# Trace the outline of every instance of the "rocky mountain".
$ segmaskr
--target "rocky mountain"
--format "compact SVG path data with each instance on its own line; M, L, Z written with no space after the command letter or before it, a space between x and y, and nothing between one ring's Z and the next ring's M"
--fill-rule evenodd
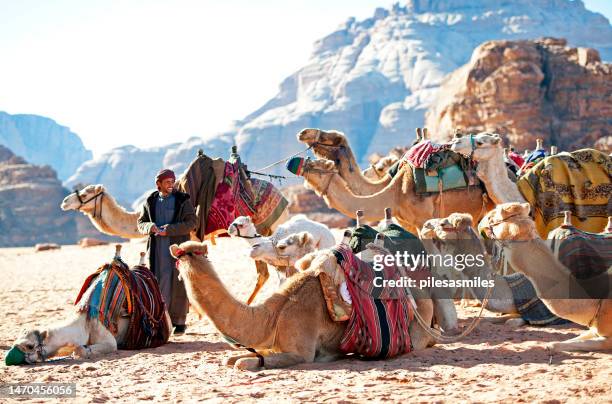
M25 159L17 156L6 147L0 146L0 247L29 246L38 243L49 243L66 244L75 243L77 239L77 228L73 213L63 213L59 207L62 200L68 192L61 184L54 170L48 166L41 166L29 164Z
M451 74L443 84L433 108L427 114L427 126L435 136L442 139L451 136L456 128L467 132L492 131L506 135L511 144L519 149L533 149L535 138L542 138L546 145L556 145L561 150L573 150L585 147L595 147L610 152L612 148L612 64L602 63L598 51L588 48L570 48L564 39L546 39L533 41L490 41L476 48L470 62Z
M179 176L196 156L197 151L201 149L210 156L229 156L233 140L225 135L209 140L203 140L199 138L192 138L184 143L177 143L161 147L142 149L132 146L125 146L113 149L95 159L88 161L79 167L75 174L66 181L65 185L70 188L77 186L92 184L104 184L109 193L122 205L129 209L134 201L143 195L147 190L155 188L155 175L162 168L170 168Z
M85 148L80 138L68 128L58 124L51 119L42 116L17 114L13 115L0 111L0 143L33 164L42 165L49 165L54 168L61 180L65 180L74 173L82 163L92 158L92 153Z
M341 130L347 134L358 159L364 164L371 153L385 153L394 146L409 144L414 137L414 127L423 126L425 113L434 104L445 76L468 62L475 48L486 41L529 39L544 37L564 37L570 46L588 46L598 49L603 60L612 60L612 26L602 15L588 11L581 0L410 0L403 6L395 5L390 9L376 8L372 17L361 21L350 18L335 31L317 41L306 65L282 81L278 94L254 112L235 124L236 129L218 136L223 142L222 153L213 146L207 154L228 157L226 142L237 144L243 160L256 170L304 148L294 137L303 127L316 127ZM120 148L82 167L67 183L112 182L111 190L125 198L140 195L150 187L147 181L154 169L168 163L164 150L169 152L179 146L173 145L154 151ZM270 172L285 172L280 164ZM156 160L145 163L141 155Z

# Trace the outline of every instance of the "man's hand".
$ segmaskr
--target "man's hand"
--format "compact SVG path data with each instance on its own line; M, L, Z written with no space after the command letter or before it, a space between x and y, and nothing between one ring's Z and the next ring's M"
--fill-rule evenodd
M162 226L158 229L156 235L161 236L167 236L167 232L166 229L168 225L167 224Z

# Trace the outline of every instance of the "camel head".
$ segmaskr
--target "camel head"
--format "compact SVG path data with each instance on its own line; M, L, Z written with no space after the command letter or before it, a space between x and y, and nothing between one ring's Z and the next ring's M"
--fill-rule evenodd
M89 185L79 191L74 192L65 197L60 206L63 211L74 210L80 210L86 212L94 211L97 196L105 192L104 186L100 184L95 185Z
M529 215L531 207L528 203L511 202L497 205L496 208L486 214L479 224L478 231L491 239L509 240L518 241L533 240L539 238L534 222Z
M187 241L179 245L175 244L170 246L170 253L177 261L176 267L181 275L182 276L191 272L192 271L197 272L203 268L201 265L196 265L205 263L210 264L207 258L208 251L207 246L204 242L191 241Z
M442 240L447 240L468 239L472 238L473 234L472 228L473 224L473 219L470 214L454 213L445 218L441 218L435 229L436 236Z
M47 337L48 333L46 330L41 331L37 330L28 331L24 330L19 338L15 342L13 346L25 355L25 362L29 364L43 362L47 353L43 343Z
M334 130L326 131L312 128L308 128L302 130L297 136L297 140L310 146L317 157L336 161L339 148L348 147L348 141L345 135L340 132Z
M371 179L376 180L380 179L384 177L391 166L397 162L399 158L393 155L389 155L384 157L380 159L375 163L371 164L363 173L364 177Z
M343 271L338 263L337 259L331 249L323 249L325 250L320 250L307 254L296 262L295 266L298 271L314 270L316 273L323 272L327 273L332 278L334 283L338 285L345 280Z
M228 233L233 237L253 237L257 235L257 231L255 226L252 221L251 217L247 216L239 216L229 225L228 229Z
M323 194L326 192L333 175L337 174L337 170L334 162L326 159L319 159L315 160L307 160L304 162L303 173L306 188L313 190L319 195Z
M498 134L482 132L476 135L456 137L452 140L451 150L466 156L472 156L473 159L477 161L481 161L493 159L502 149L502 139Z
M316 247L314 238L311 233L305 231L292 234L276 242L270 238L266 238L260 243L255 244L251 246L250 257L256 260L260 260L276 266L293 266L295 262L309 253L314 251Z

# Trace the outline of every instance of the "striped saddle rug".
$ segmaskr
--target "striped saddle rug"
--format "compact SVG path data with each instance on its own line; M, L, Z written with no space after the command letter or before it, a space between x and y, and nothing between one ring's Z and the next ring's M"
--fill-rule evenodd
M166 307L156 279L153 273L145 266L136 266L130 270L126 264L117 258L110 263L103 265L86 279L76 299L75 304L79 312L87 312L87 319L99 319L106 328L115 336L118 331L118 321L121 316L129 316L129 326L123 341L117 348L130 350L156 347L167 343L171 332L165 313Z
M358 258L348 246L338 245L332 250L338 262L344 273L348 290L352 301L352 311L348 320L346 328L341 340L340 349L346 353L352 353L368 359L384 359L410 352L412 348L409 330L409 325L413 318L413 311L410 301L412 297L408 287L376 287L374 280L379 277L385 280L397 280L408 275L402 270L393 266L386 266L380 272L376 271L366 262Z

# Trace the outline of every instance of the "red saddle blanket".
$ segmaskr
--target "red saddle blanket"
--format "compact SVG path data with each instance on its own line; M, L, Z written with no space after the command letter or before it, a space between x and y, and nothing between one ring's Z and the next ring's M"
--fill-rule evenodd
M153 348L167 343L171 332L169 325L166 320L164 301L153 273L147 267L137 266L130 270L125 263L119 260L113 260L113 262L102 266L86 279L75 301L79 311L87 312L87 319L99 319L105 327L115 335L118 331L118 323L122 310L129 316L129 324L127 332L119 348L128 350L148 348Z
M344 273L353 308L344 333L341 340L340 349L346 353L353 353L365 358L374 359L384 359L410 352L412 348L409 330L409 326L413 316L412 308L410 303L411 295L408 287L379 287L378 280L375 284L375 278L382 278L386 280L398 280L408 276L405 270L391 266L386 266L380 271L376 271L366 262L358 258L348 246L339 245L334 248L334 253Z

